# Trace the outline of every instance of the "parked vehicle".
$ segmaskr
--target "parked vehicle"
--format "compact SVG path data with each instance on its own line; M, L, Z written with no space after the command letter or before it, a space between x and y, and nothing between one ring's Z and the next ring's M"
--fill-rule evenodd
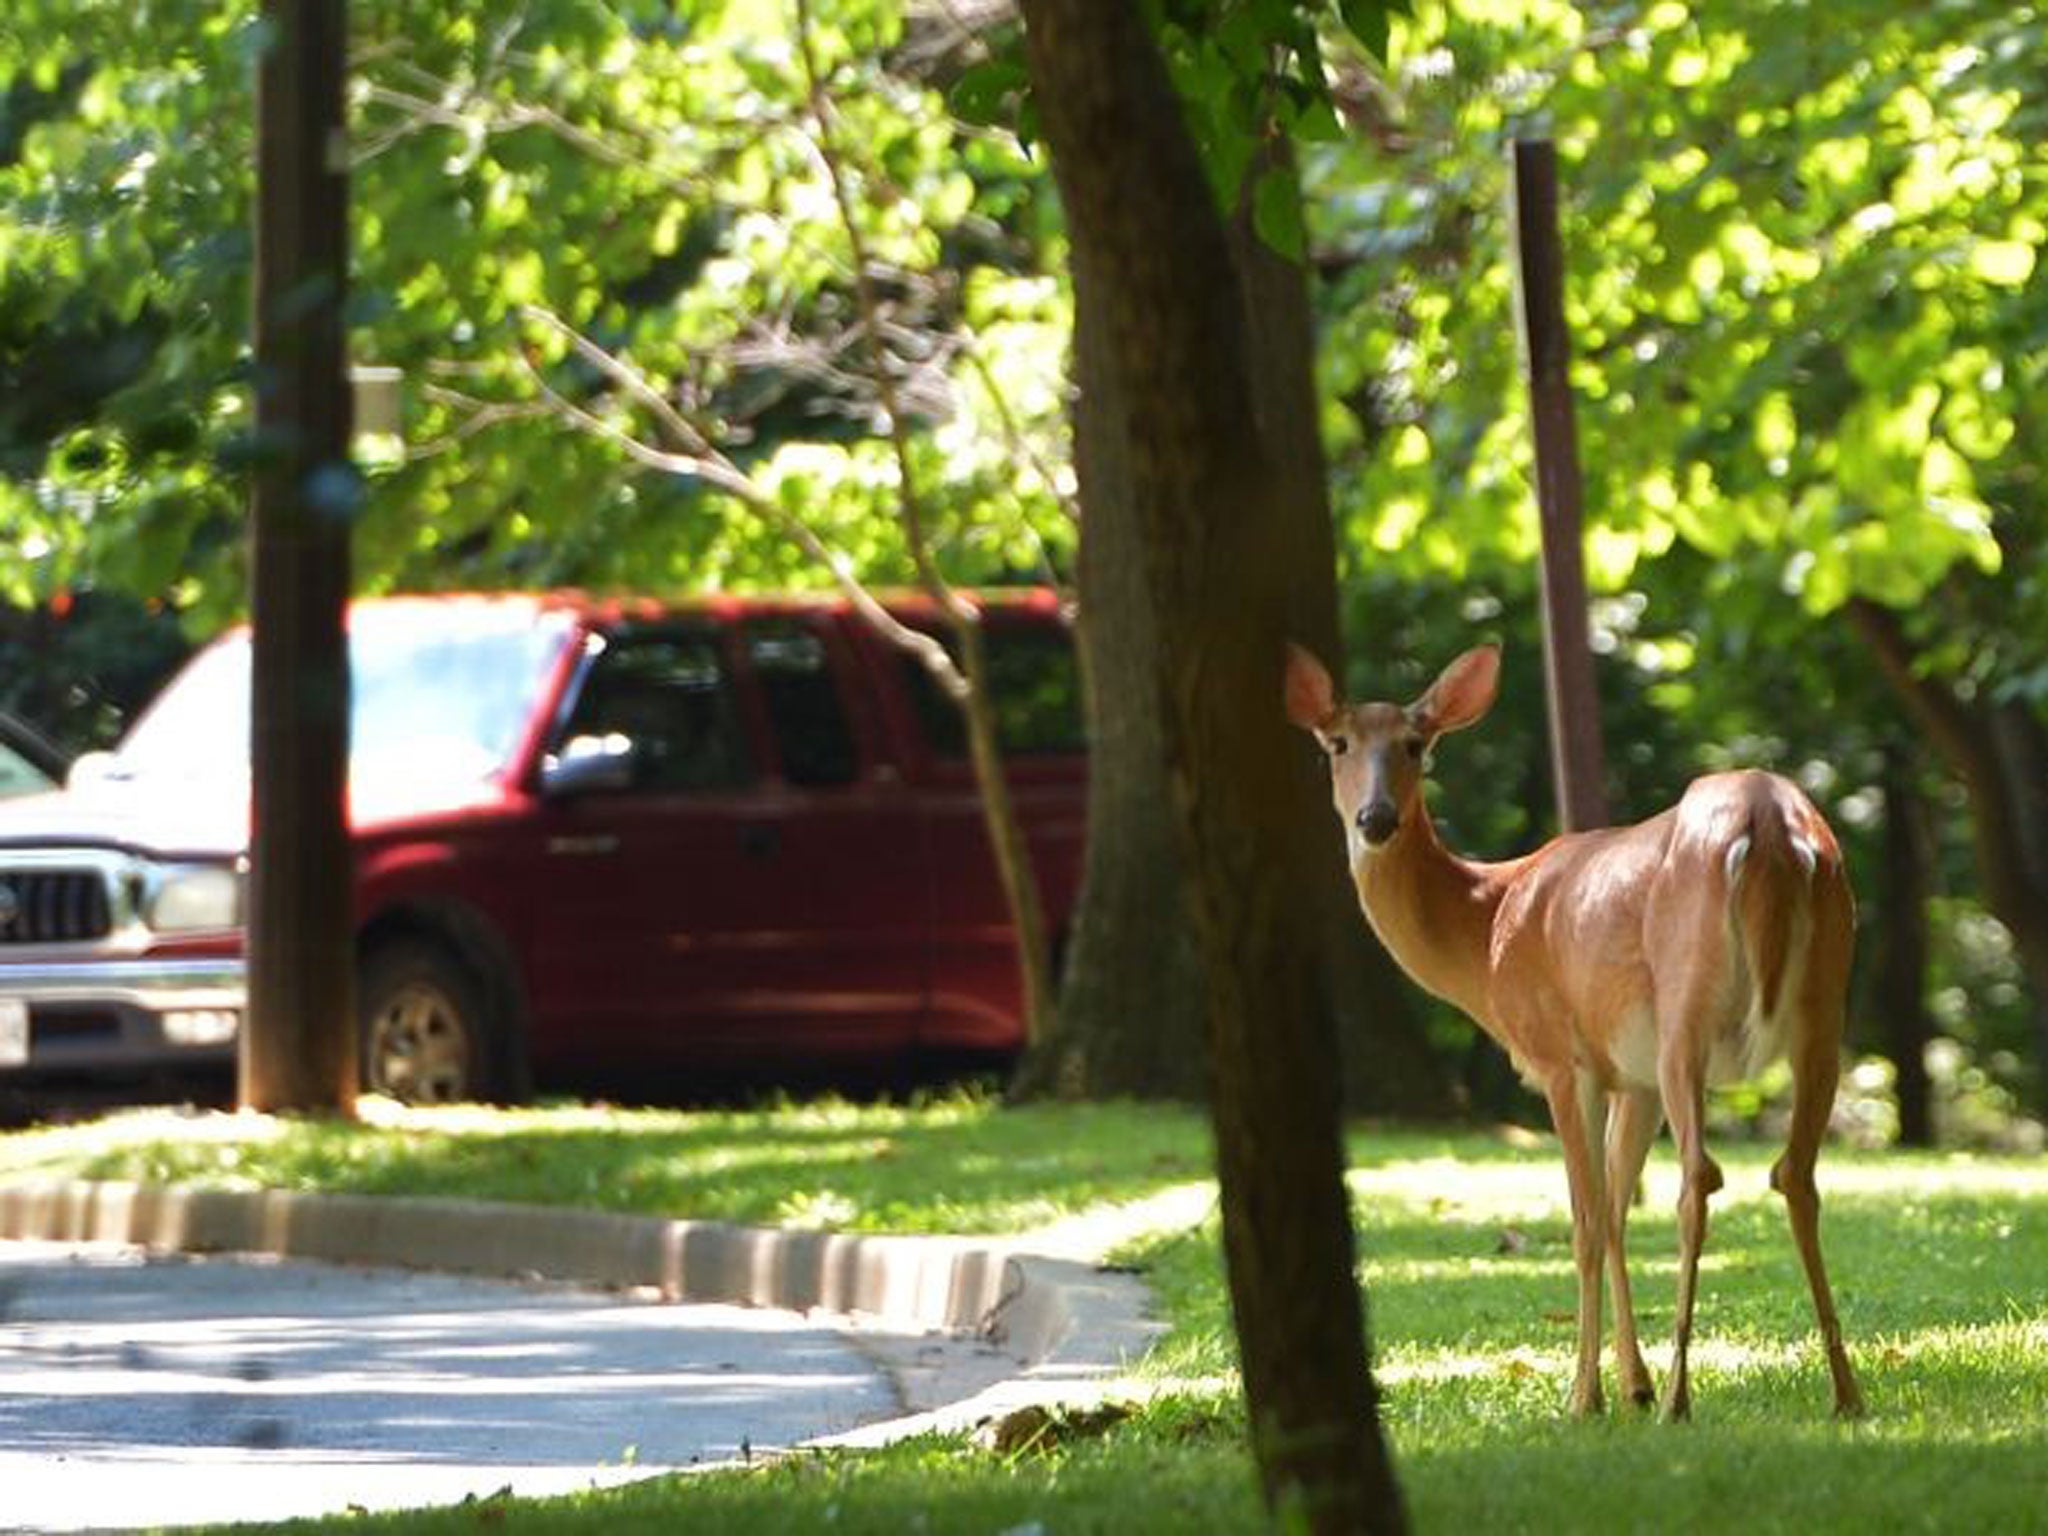
M26 722L13 715L0 712L0 799L54 788L65 772L65 760L63 752Z
M1021 1044L1020 998L1010 925L992 863L958 713L917 664L838 601L731 599L678 607L528 595L364 600L351 609L352 725L351 802L364 1086L411 1101L523 1097L533 1086L598 1077L642 1081L707 1067L880 1059L923 1048L1003 1055ZM64 790L0 803L0 1086L230 1062L244 1002L242 929L248 830L249 635L237 630L198 654L147 709L115 752L81 759ZM1072 907L1084 835L1084 765L1072 642L1049 594L986 598L984 615L1013 787L1055 932ZM930 609L908 601L898 615L936 633Z

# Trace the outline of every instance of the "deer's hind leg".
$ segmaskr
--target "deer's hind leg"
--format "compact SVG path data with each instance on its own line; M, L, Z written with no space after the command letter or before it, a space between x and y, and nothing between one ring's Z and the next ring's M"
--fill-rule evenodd
M1816 932L1811 959L1794 1001L1800 1011L1791 1052L1794 1099L1787 1147L1770 1172L1771 1185L1785 1197L1793 1236L1808 1282L1832 1380L1836 1415L1845 1418L1862 1417L1865 1407L1843 1341L1819 1241L1819 1198L1814 1173L1819 1148L1832 1110L1840 1071L1839 1056L1848 951L1846 935ZM1837 916L1837 926L1846 930L1848 918ZM1817 931L1827 919L1817 913ZM1837 947L1826 945L1831 936Z
M1654 1384L1641 1352L1625 1252L1625 1236L1628 1213L1650 1146L1663 1120L1661 1107L1656 1089L1620 1089L1613 1093L1606 1150L1607 1234L1608 1273L1613 1296L1618 1384L1621 1395L1641 1408L1654 1403Z

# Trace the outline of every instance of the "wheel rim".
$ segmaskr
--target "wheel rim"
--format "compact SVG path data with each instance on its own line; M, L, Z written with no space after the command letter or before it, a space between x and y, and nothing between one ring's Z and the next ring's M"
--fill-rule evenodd
M410 982L395 990L371 1020L367 1037L369 1088L409 1103L446 1103L469 1097L470 1048L459 1010L445 991L423 982Z

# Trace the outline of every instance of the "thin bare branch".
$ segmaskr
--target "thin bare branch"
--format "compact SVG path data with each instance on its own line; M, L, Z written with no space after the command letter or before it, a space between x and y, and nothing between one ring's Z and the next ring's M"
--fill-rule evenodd
M925 511L911 457L908 429L879 332L883 306L876 290L866 239L833 132L834 112L816 50L809 0L795 0L797 50L803 69L812 130L808 141L827 176L852 254L856 300L866 324L875 384L887 421L887 430L898 468L900 512L910 550L924 585L958 625L973 622L973 613L942 574L932 553Z
M418 462L453 450L488 428L510 421L534 419L549 413L544 405L531 401L491 401L445 386L428 383L421 386L422 398L460 413L454 428L432 439L407 447L404 456L407 462Z
M951 692L958 673L943 645L934 637L900 622L861 583L848 556L825 543L804 519L767 492L715 446L696 424L688 420L644 374L549 311L530 305L522 313L566 339L575 351L634 399L647 406L665 430L685 446L682 452L661 449L558 392L530 357L521 356L524 369L539 395L556 413L580 429L613 442L634 461L661 472L696 479L726 493L792 538L829 573L849 602L875 630L915 657Z

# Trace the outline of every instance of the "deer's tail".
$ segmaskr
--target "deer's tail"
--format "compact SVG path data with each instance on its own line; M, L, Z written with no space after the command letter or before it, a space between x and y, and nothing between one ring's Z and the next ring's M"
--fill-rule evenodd
M1753 979L1757 1009L1764 1018L1775 1017L1783 993L1796 925L1804 913L1824 848L1794 825L1776 795L1759 795L1752 804L1747 830L1730 845L1725 858L1734 917Z

